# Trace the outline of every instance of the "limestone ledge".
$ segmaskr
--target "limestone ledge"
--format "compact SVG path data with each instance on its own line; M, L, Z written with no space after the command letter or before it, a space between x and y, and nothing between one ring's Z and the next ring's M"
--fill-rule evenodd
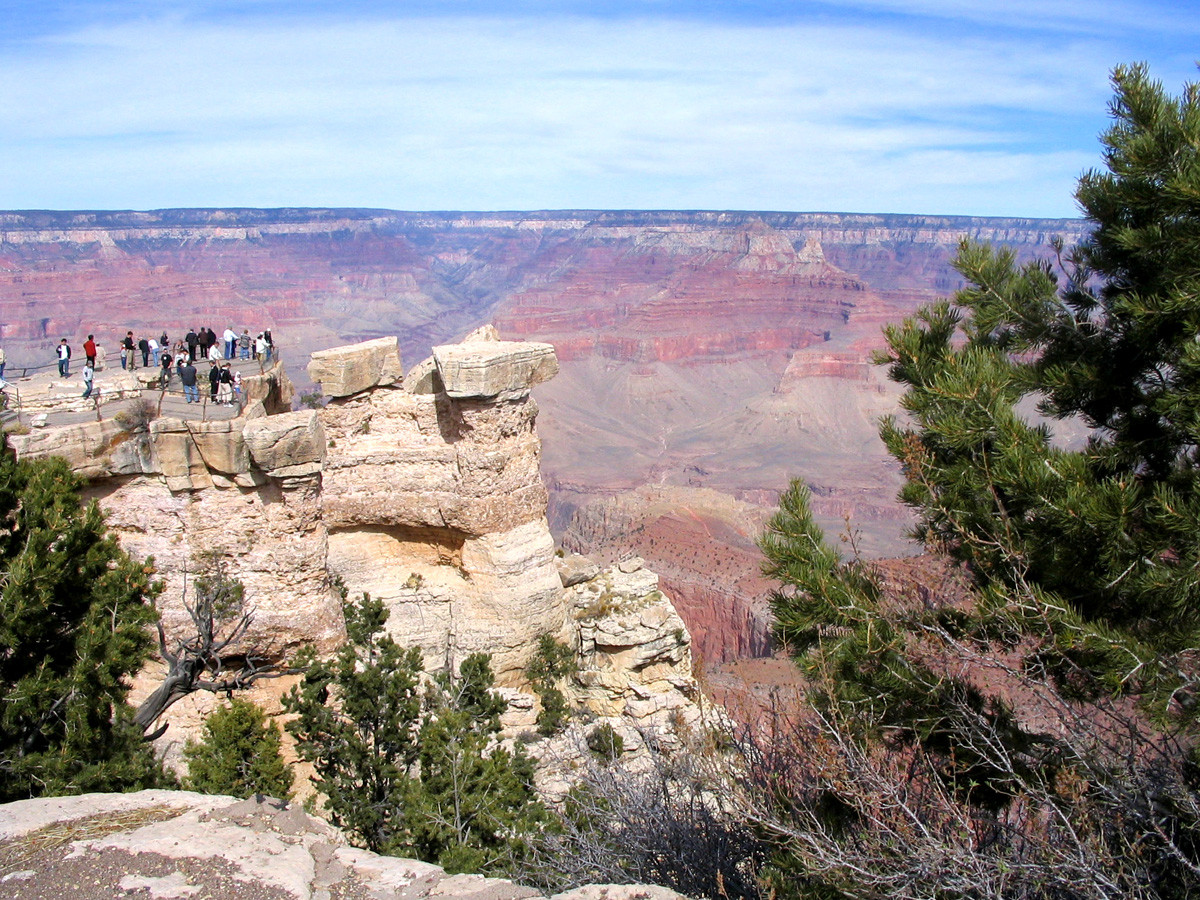
M433 354L437 369L447 395L457 399L520 396L533 386L551 379L559 370L553 346L545 343L477 340L458 344L434 347Z
M20 885L71 884L79 898L147 895L158 898L200 896L245 900L263 897L313 898L317 897L434 898L441 900L521 900L544 897L540 892L503 879L472 875L450 875L438 866L414 860L382 856L350 846L339 830L305 813L299 804L286 804L270 798L245 800L179 791L152 790L126 794L98 794L20 801L0 806L0 845L14 849L22 864L4 877L21 894ZM663 887L636 885L588 885L554 896L551 900L685 900L681 895ZM44 840L49 829L57 835L69 831L72 841Z

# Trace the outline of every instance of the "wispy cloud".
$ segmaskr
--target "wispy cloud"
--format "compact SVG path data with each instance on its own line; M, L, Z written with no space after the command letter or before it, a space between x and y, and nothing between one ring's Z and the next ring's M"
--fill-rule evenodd
M510 4L503 15L484 15L471 3L444 4L400 15L365 2L336 14L320 3L189 4L163 14L160 5L121 3L114 14L55 24L0 43L0 78L6 86L0 160L13 176L0 192L0 207L154 207L184 205L348 205L425 209L602 207L808 209L1071 216L1073 178L1097 160L1095 134L1103 124L1110 65L1150 57L1168 83L1194 74L1182 70L1186 35L1166 44L1143 29L1160 10L1121 2L1061 4L1038 20L1033 3L993 4L1003 24L985 22L983 7L942 0L868 0L836 5L717 4L724 15L690 15L682 5L640 3L604 16L546 12L547 3Z

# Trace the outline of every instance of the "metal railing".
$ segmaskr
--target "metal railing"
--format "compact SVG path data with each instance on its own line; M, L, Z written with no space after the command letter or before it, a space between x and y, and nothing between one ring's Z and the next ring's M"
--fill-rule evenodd
M49 363L34 365L17 365L10 362L5 364L3 379L7 381L28 377L32 374L46 370L57 369L58 360ZM123 351L118 350L114 355L105 354L106 370L114 369L118 366L125 370L120 361L123 357ZM268 351L271 366L281 358L277 344ZM260 362L260 374L264 373L266 364L264 355L257 355L249 358ZM221 362L247 361L238 355L229 359L221 358ZM158 363L152 363L148 365L136 366L135 368L156 368ZM70 361L78 366L80 357L74 355ZM196 362L207 362L209 357L198 357ZM19 375L11 374L20 371ZM136 352L140 355L140 350Z
M98 422L103 421L105 407L111 410L111 418L115 418L138 402L154 403L154 419L163 416L163 404L170 398L186 400L188 395L179 381L177 372L173 367L164 386L160 377L157 385L145 384L137 388L138 396L132 397L127 396L106 402L103 386L95 385L88 399ZM221 404L214 398L210 381L203 372L197 372L198 415L192 414L190 408L171 412L177 417L186 420L209 421L210 406L233 410L230 417L238 417L246 407L245 391L234 385L232 404ZM12 378L2 380L4 387L0 388L0 423L16 423L19 427L28 424L24 419L30 414L24 407L19 387ZM258 375L264 375L270 369L282 365L282 356L275 346L268 361L266 355L260 355L257 359L223 358L216 361L235 363L258 362ZM23 374L17 378L28 377L23 373L57 368L57 363L44 366L18 368ZM46 413L52 416L56 410L48 409ZM153 369L154 365L134 368ZM106 366L106 372L116 370ZM174 382L180 387L171 387Z

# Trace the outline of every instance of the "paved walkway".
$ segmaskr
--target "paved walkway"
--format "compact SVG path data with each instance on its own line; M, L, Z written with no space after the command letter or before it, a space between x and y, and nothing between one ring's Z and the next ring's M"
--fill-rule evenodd
M44 413L46 427L59 427L95 421L99 418L109 420L140 402L153 403L159 415L197 421L233 419L241 412L240 405L226 407L211 401L208 377L209 365L205 363L197 366L197 382L201 403L188 403L177 375L173 374L167 392L156 387L140 387L140 397L114 398L112 394L133 389L129 373L119 368L107 368L96 373L94 383L100 399L99 404L85 405L81 397L83 391L82 366L73 366L68 379L62 379L54 369L9 381L6 392L9 398L8 407L0 415L0 423L29 425L32 418ZM244 377L261 374L262 368L258 360L229 360L232 369ZM157 369L137 367L133 374L141 375ZM67 408L53 409L55 400Z

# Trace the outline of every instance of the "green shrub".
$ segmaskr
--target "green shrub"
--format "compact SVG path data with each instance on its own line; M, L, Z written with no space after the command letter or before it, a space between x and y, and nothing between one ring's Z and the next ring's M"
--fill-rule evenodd
M234 697L228 706L218 708L205 720L203 736L200 742L188 741L184 751L189 773L185 783L189 789L209 794L225 794L246 798L258 794L289 800L295 775L281 756L281 730L255 703Z
M586 740L590 751L600 759L606 762L611 762L620 757L624 750L624 742L622 738L609 723L605 722L598 725L589 732Z
M297 750L316 770L315 786L323 793L332 823L346 830L354 842L376 852L419 858L454 872L468 871L510 875L523 870L532 836L546 828L549 815L534 794L532 764L519 747L511 752L497 741L505 702L494 693L489 657L475 653L463 661L456 675L440 674L431 685L423 679L421 651L401 648L383 629L388 615L382 604L364 595L359 603L344 603L349 642L330 660L317 660L312 650L302 651L297 664L306 669L305 678L284 699L284 707L297 716L287 727L297 737Z
M566 699L558 685L562 680L576 670L574 652L570 646L557 641L549 633L539 636L538 648L526 669L526 674L539 697L542 707L537 719L538 730L542 735L549 736L561 732L569 719L569 710Z

